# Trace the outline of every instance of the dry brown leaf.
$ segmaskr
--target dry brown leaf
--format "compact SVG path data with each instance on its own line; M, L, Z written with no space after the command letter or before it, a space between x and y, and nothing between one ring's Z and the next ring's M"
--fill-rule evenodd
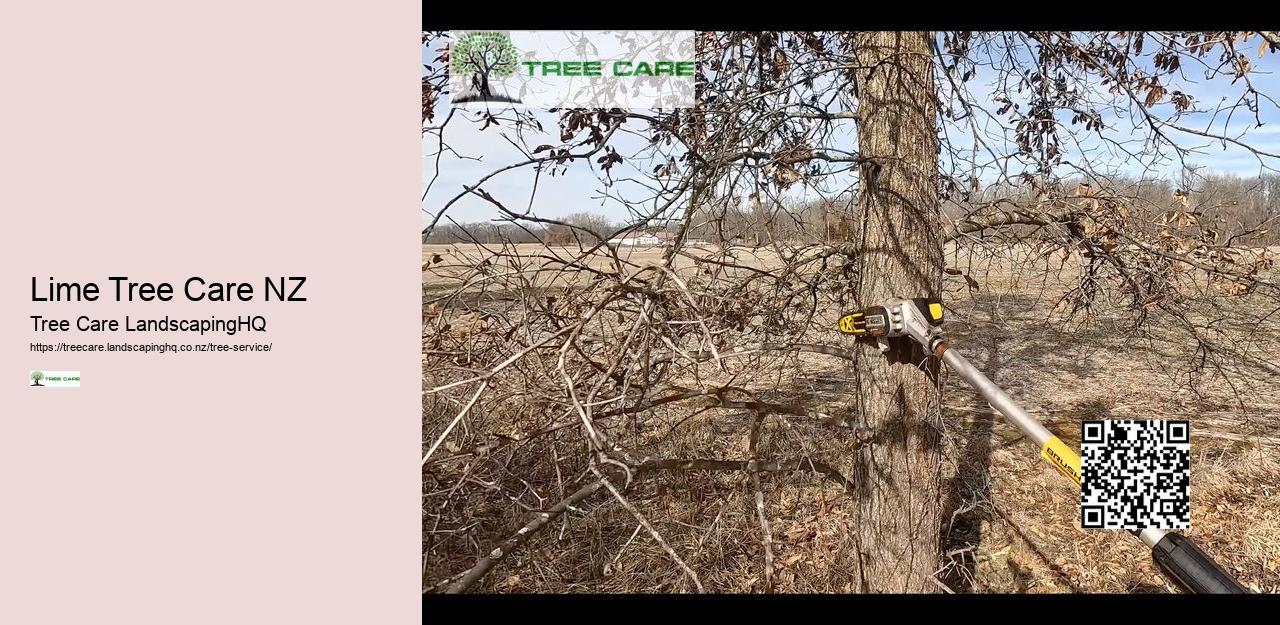
M1149 91L1145 103L1147 107L1153 106L1160 101L1165 92L1164 88L1158 85L1154 85Z
M792 542L802 542L806 541L812 537L814 533L810 528L803 526L796 526L786 532L785 535L788 540Z
M1257 257L1255 260L1255 267L1260 270L1264 270L1269 269L1274 265L1271 256L1267 250L1261 250L1257 252Z
M1214 288L1223 293L1234 296L1238 296L1247 294L1252 291L1252 286L1238 282L1219 276L1215 276L1212 281ZM1218 511L1222 512L1221 507Z

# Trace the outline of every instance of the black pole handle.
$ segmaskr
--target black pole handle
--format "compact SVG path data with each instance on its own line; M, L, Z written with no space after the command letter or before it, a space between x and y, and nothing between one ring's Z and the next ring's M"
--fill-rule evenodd
M1198 594L1250 594L1247 590L1189 539L1177 533L1169 532L1152 549L1152 555L1160 569L1188 592Z

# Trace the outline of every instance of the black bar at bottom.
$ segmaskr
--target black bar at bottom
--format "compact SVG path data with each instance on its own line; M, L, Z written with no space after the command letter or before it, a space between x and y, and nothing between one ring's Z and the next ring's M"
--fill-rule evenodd
M1211 558L1198 548L1191 540L1173 532L1168 532L1152 549L1152 555L1160 569L1188 592L1198 594L1249 594L1248 590L1243 587Z

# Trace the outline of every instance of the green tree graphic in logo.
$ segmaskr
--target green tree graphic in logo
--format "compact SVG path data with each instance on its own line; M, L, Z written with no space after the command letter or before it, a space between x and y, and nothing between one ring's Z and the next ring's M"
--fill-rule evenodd
M490 31L476 31L465 35L452 45L450 53L450 70L457 76L470 77L468 81L471 91L454 100L459 103L475 101L495 101L517 103L521 101L505 95L493 93L490 83L490 77L509 77L518 69L518 51L506 34Z
M39 382L46 377L44 375L41 371L33 371L30 375L30 379L33 380L32 386L44 386Z

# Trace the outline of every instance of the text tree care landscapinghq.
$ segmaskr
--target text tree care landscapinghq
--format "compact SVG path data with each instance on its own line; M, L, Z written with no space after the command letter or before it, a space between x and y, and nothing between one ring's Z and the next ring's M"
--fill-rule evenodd
M238 331L265 332L267 319L260 315L228 317L213 315L206 319L171 319L167 315L160 319L132 319L127 315L122 325L118 319L105 319L82 315L73 320L42 315L29 315L35 332L83 331L90 332L143 331L170 331L197 332L202 335L208 332L223 332L232 336ZM247 302L255 300L254 286L247 282L217 282L194 275L183 282L181 293L187 300L195 302ZM43 289L36 276L31 279L31 302L95 302L104 294L95 282L62 282L50 277ZM155 283L130 280L123 276L111 276L107 294L118 302L168 302L175 298L175 288L168 282ZM300 302L308 301L300 291L307 280L304 276L264 278L263 301Z

